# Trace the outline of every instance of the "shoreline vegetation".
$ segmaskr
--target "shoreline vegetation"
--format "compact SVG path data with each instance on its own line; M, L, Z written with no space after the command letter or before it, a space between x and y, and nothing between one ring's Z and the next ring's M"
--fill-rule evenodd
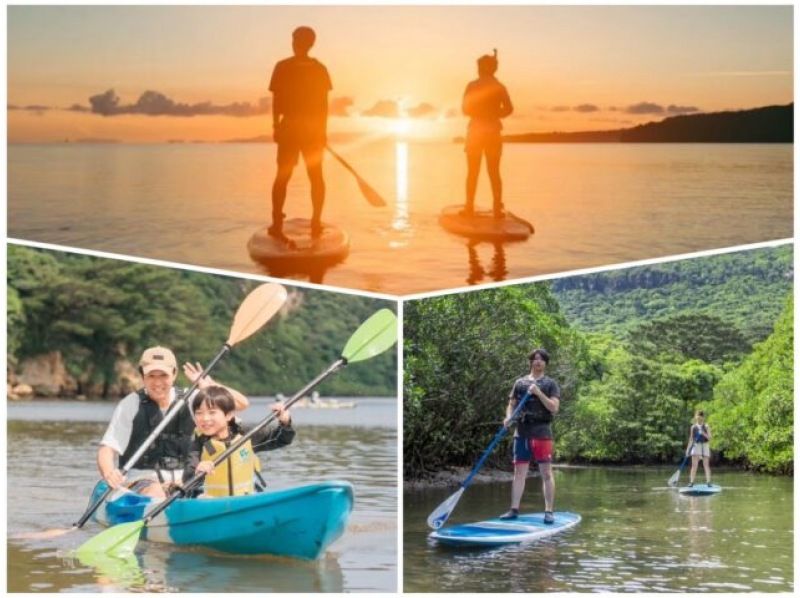
M793 244L778 247L736 252L676 262L411 301L404 306L404 480L419 480L451 468L471 466L497 432L513 380L526 373L528 351L541 345L552 355L547 373L561 385L561 409L554 423L555 457L559 463L676 465L683 457L694 411L702 408L713 431L712 456L720 465L793 476ZM510 443L505 442L488 458L487 467L502 468L510 459Z
M253 281L10 244L7 259L7 393L13 395L102 398L115 400L142 386L137 366L140 353L149 346L162 345L172 348L180 363L197 361L205 365L229 334L230 318L245 295L257 285ZM263 331L242 343L217 368L212 377L250 396L291 395L339 357L342 345L361 322L379 308L391 306L393 302L351 295L288 287L289 298L281 311ZM369 367L349 368L318 388L322 396L393 396L396 388L397 353L391 350L371 361ZM190 386L181 371L176 384Z

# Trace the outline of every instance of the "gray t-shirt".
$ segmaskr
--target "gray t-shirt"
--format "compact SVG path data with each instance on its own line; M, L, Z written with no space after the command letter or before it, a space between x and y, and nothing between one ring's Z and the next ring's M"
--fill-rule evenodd
M532 394L528 399L523 407L515 435L531 438L553 439L551 424L540 419L548 418L552 419L552 415L537 396ZM551 398L560 398L560 390L558 384L551 378L544 376L536 380L529 374L516 380L509 396L516 407L528 391L532 384L536 384L545 395Z

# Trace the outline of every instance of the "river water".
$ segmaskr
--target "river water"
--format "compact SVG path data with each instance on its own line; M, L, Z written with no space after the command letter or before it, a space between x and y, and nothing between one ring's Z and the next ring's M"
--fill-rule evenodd
M51 540L15 540L17 534L70 526L83 512L97 476L93 458L114 403L79 403L72 401L40 401L8 404L8 592L114 591L193 592L387 592L397 591L397 402L392 399L357 399L354 409L293 409L293 417L297 435L293 444L282 450L262 454L268 486L275 489L313 481L346 480L355 485L355 506L346 531L319 560L311 562L269 557L237 557L209 551L140 541L136 554L136 575L115 577L78 563L70 552L103 528L91 521L82 529ZM255 398L243 419L254 423L266 414L267 399Z
M443 206L463 202L465 162L462 146L451 143L375 142L347 145L337 148L387 200L386 208L371 208L360 195L352 176L329 158L325 165L327 185L325 220L345 228L351 237L351 253L344 262L324 272L273 274L341 287L398 295L478 284L793 237L793 146L789 144L505 144L502 168L507 208L533 222L536 232L528 241L504 244L472 243L443 231L436 220ZM8 149L8 231L10 237L249 273L271 274L270 270L252 262L245 247L252 232L266 225L270 211L268 196L274 174L275 146L271 144L101 145L9 145ZM299 167L290 185L286 208L288 217L310 217L309 185L303 169ZM479 182L478 207L489 207L490 195L485 172Z
M411 592L793 592L793 479L736 472L715 472L713 481L724 488L718 496L687 498L665 484L675 468L556 469L557 496L555 509L580 513L583 519L577 527L541 541L525 545L485 549L460 550L438 547L429 540L425 519L454 489L404 493L404 590ZM447 524L464 523L495 517L509 508L510 482L471 485L462 497ZM529 477L522 505L523 512L542 512L540 479Z

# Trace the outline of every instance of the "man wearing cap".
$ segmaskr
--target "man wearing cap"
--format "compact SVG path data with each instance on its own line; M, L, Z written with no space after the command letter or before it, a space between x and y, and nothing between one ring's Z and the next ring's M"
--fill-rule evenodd
M273 138L277 145L277 172L272 189L272 223L267 233L274 238L288 242L288 238L283 234L284 206L288 183L302 153L310 181L312 205L311 233L314 238L322 233L322 213L325 196L325 186L322 170L322 158L327 141L328 93L333 87L326 67L308 54L315 41L316 35L312 28L303 26L294 30L292 37L293 56L278 62L273 71L269 87L272 94Z
M542 479L545 507L544 524L554 524L554 505L555 487L552 472L553 437L551 423L560 406L560 390L558 384L552 379L545 375L545 369L549 361L549 355L545 349L539 348L532 351L529 356L530 364L530 373L516 380L510 394L504 425L509 426L513 424L511 417L514 410L526 394L530 393L518 419L514 440L513 456L514 472L511 507L509 511L500 516L501 519L516 519L519 513L520 504L531 459L537 462Z
M116 407L97 454L97 464L101 477L113 488L119 487L125 481L118 467L125 464L158 425L170 409L183 395L186 389L176 389L174 385L177 375L177 362L172 350L158 346L144 351L139 362L139 371L143 379L143 388L124 397ZM179 413L173 418L136 463L135 477L142 477L161 482L179 482L186 464L195 424L188 407L182 407ZM139 483L136 489L141 493L156 496L163 496L160 484ZM202 366L186 362L183 367L184 373L192 383L202 374ZM238 410L248 407L248 399L238 392L228 388L233 396ZM207 376L199 382L199 389L218 384Z

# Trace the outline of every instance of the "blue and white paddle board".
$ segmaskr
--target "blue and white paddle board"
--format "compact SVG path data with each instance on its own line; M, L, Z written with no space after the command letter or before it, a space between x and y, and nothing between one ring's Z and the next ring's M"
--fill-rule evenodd
M687 486L679 489L680 494L691 496L705 496L720 493L722 488L720 486L713 484L709 485L705 484L696 484L691 487Z
M545 524L543 520L544 513L521 514L515 520L505 520L497 518L475 523L445 527L431 533L429 537L444 545L453 546L496 546L532 542L564 531L577 525L581 520L581 516L575 513L565 512L556 512L554 524Z

